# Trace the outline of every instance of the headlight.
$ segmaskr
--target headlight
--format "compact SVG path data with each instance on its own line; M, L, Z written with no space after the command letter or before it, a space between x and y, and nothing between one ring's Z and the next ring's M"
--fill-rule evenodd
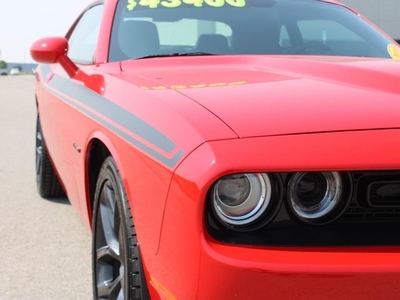
M220 221L229 227L236 229L244 228L265 219L266 215L276 214L278 204L273 202L271 197L273 188L270 177L265 173L248 173L246 174L235 174L223 177L214 184L211 194L212 206L214 213Z
M288 191L287 193L289 206L295 215L301 220L307 223L314 224L325 224L336 219L341 212L345 202L348 203L343 195L343 182L339 172L301 172L293 175L288 184Z

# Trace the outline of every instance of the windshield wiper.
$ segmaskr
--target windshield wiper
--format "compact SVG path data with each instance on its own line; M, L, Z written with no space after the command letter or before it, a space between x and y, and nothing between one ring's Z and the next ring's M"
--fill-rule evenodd
M185 53L179 53L178 57L179 56L203 56L212 55L216 55L216 54L204 52L187 52Z
M182 53L179 53L163 54L149 55L137 58L134 59L142 59L153 58L165 57L169 57L188 56L200 56L215 55L215 54L203 52L186 52Z

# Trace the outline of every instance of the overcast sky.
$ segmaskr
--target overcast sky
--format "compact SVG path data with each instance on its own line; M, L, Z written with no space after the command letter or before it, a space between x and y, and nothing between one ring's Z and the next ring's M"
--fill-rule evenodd
M0 60L5 60L6 62L27 63L33 62L29 53L29 49L33 42L40 38L48 36L64 36L68 29L79 14L93 0L0 0Z

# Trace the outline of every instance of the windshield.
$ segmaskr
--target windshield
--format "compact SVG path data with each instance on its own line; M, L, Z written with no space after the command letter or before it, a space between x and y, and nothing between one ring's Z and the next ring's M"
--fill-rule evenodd
M300 55L321 55L375 57L390 58L388 47L392 42L357 15L346 8L336 4L314 0L121 0L118 5L113 28L109 57L109 61L118 61L127 59L177 55L204 55L208 54L225 55L258 54Z

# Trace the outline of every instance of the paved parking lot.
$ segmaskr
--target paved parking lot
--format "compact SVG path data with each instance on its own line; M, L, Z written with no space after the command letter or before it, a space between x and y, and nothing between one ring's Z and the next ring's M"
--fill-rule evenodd
M91 238L89 232L80 221L76 212L66 199L59 199L52 201L41 199L36 192L35 173L35 139L36 111L34 99L34 75L23 75L21 76L0 76L0 230L0 299L16 299L20 300L33 299L92 299L91 276Z

